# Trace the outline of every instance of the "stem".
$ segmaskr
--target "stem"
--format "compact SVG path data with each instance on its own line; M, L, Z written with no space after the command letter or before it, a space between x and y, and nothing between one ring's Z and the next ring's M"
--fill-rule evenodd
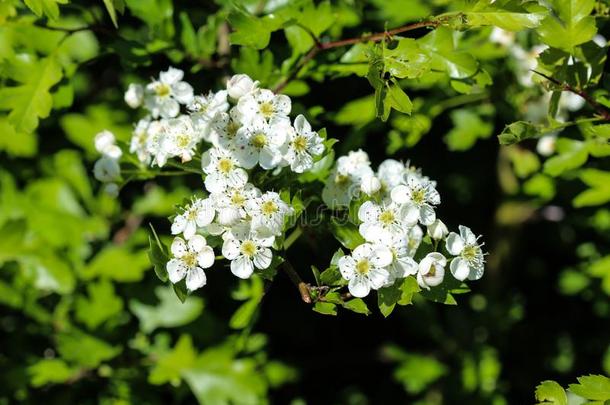
M282 264L282 267L287 274L290 279L299 291L302 301L310 305L312 301L309 290L309 286L302 280L289 261L285 260Z
M294 230L285 240L283 246L285 251L286 250L302 235L302 230L301 228L297 226Z
M289 74L274 87L273 92L281 92L290 81L294 80L302 68L320 52L326 50L366 42L378 42L398 34L426 27L431 27L435 28L441 25L447 21L450 17L442 17L410 24L384 32L371 34L358 37L339 40L326 42L321 42L312 36L314 40L315 44L300 60Z
M576 94L581 97L606 121L610 121L610 112L603 106L599 103L591 96L587 93L584 90L572 87L570 84L561 82L558 80L543 73L533 70L531 71L543 77L554 84L560 87L564 91L568 91Z

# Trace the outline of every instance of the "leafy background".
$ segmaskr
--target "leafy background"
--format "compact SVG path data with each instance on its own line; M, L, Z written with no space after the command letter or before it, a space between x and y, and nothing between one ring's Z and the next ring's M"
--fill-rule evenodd
M309 1L195 2L162 0L106 0L92 3L62 0L1 0L0 5L0 371L0 403L192 403L195 398L202 404L311 403L444 403L499 404L533 403L535 386L551 378L566 386L582 374L610 375L610 251L609 124L604 124L603 112L608 106L608 83L604 73L606 46L595 48L592 39L597 33L609 38L607 1L557 0L549 3L421 1ZM444 306L419 299L386 319L375 309L367 316L339 309L337 316L321 315L302 302L287 277L280 272L270 286L258 278L238 283L221 264L209 273L209 286L181 303L170 288L157 280L147 255L149 223L166 235L173 207L202 185L198 177L143 179L125 184L118 199L105 195L90 175L95 155L93 136L106 128L126 142L137 116L122 103L128 82L144 82L172 64L185 70L188 81L198 90L219 89L228 74L245 73L293 97L293 113L302 112L340 142L334 147L338 155L360 147L368 151L375 166L387 157L410 161L436 180L444 202L439 211L452 229L463 222L484 235L489 253L486 275L466 296L455 295L456 306ZM314 282L308 266L326 268L337 245L328 229L312 229L291 248L289 256L307 282ZM528 87L519 82L525 72L510 48L489 41L492 24L518 32L516 40L525 50L543 42L552 48L541 55L537 69L556 82L537 75ZM362 43L313 52L317 40L328 42L424 21L445 13L441 26L404 32L411 40L375 45ZM538 400L561 404L574 395L600 401L610 398L607 378L586 377L565 392L557 383L545 382L537 391ZM560 120L559 94L568 89L586 91L594 102ZM551 158L536 153L536 137L563 128Z

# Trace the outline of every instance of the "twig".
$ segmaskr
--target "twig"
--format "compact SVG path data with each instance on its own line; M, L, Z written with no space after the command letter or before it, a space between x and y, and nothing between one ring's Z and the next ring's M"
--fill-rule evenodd
M312 303L312 299L310 294L309 287L300 277L288 260L287 260L282 263L282 267L287 274L290 279L300 292L301 298L305 303L310 304Z
M320 42L316 37L312 35L315 44L299 61L287 76L278 83L274 88L274 92L281 92L290 81L294 80L302 68L320 52L330 49L352 45L365 42L378 42L404 32L415 30L420 28L429 27L435 28L445 23L448 17L444 17L410 24L384 32L371 34L358 37L326 42Z
M535 70L531 71L543 77L554 84L560 87L564 91L568 91L576 94L581 97L606 121L610 121L610 112L603 106L599 103L591 96L583 90L572 87L570 84L561 82L558 80L545 74Z

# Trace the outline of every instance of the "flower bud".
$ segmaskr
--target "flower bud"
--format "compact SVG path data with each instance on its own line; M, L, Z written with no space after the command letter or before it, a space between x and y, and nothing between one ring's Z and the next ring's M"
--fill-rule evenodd
M536 148L537 152L542 156L547 157L551 155L555 152L556 138L555 133L550 135L546 135L541 137L538 141Z
M449 232L447 227L446 226L441 220L437 219L432 223L432 224L427 227L427 232L430 237L435 240L440 240L444 238Z
M257 88L258 82L251 79L248 75L242 74L232 76L227 83L227 89L228 95L232 98L236 100Z
M115 137L110 131L104 130L96 135L94 141L96 150L103 155L113 159L119 159L122 155L122 150L115 143Z
M105 182L111 182L117 180L120 176L120 167L117 161L114 159L104 156L95 163L93 171L94 172L94 176L98 181Z
M362 177L361 182L361 191L370 196L378 192L381 188L381 184L379 179L375 175L367 174Z
M143 102L143 88L141 85L131 83L128 88L124 95L124 100L129 107L133 108L137 108L141 106Z
M106 194L113 198L118 196L119 192L119 188L117 184L115 183L108 183L104 185L103 190Z

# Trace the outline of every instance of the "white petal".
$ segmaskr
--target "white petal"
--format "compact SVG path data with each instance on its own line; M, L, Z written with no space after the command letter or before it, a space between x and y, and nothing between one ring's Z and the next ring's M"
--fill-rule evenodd
M455 256L460 254L464 248L464 241L459 235L454 232L450 232L446 240L446 248L449 253Z
M410 226L417 224L420 216L420 210L416 206L411 204L407 204L400 209L401 217L405 225Z
M180 110L179 103L171 98L164 99L159 105L159 111L160 115L164 118L172 118L177 116Z
M266 170L270 170L278 165L281 159L281 154L277 150L268 148L263 148L260 152L259 158L259 162L261 167Z
M253 272L253 264L251 260L242 255L232 261L230 267L232 273L236 276L240 278L245 279L249 278Z
M182 104L188 104L192 101L193 97L193 89L191 85L185 82L180 82L172 87L172 94L177 101Z
M179 215L175 217L173 222L171 226L171 233L175 235L183 232L186 226L187 221L185 216L183 215Z
M396 270L397 270L399 274L397 276L402 278L407 276L416 274L418 271L418 264L413 258L408 256L403 256L405 257L400 257L395 259L394 266Z
M187 246L185 242L182 238L178 237L175 237L173 241L170 249L173 256L179 258L183 256L185 254L187 250Z
M377 267L384 267L389 265L393 260L393 256L390 250L386 247L376 246L369 259L372 264Z
M420 208L419 213L421 223L425 225L431 225L436 219L436 215L434 209L429 205L425 204Z
M369 272L368 276L370 281L371 287L374 289L378 289L385 285L389 278L389 274L387 270L379 268L372 268Z
M380 209L378 205L371 201L367 201L361 205L358 211L358 219L363 222L376 222L380 214Z
M220 173L214 172L207 175L204 181L205 188L211 193L220 193L224 191L226 183L223 177Z
M459 229L460 235L465 243L466 244L468 244L475 245L477 240L476 236L471 230L471 229L465 226L461 225L459 225Z
M348 256L342 256L338 261L338 266L340 271L343 278L347 280L351 280L355 273L355 268L356 262L351 256L347 255Z
M357 275L349 281L348 288L349 292L355 297L361 298L365 297L369 294L370 290L370 282L365 278L359 275Z
M197 228L196 224L194 221L188 220L187 219L186 224L184 231L184 238L189 239L195 235Z
M186 279L186 284L187 290L192 291L202 287L206 284L207 279L204 271L199 267L194 267L187 272Z
M410 191L408 187L404 185L400 185L391 190L391 199L398 204L404 204L411 201L410 195Z
M208 198L202 201L201 205L197 211L196 222L199 227L205 226L209 224L213 221L215 214L215 210L212 199Z
M177 283L184 278L188 269L186 265L182 260L178 259L172 259L168 261L166 267L170 281L173 283Z
M352 253L352 257L357 261L361 260L362 259L369 259L374 249L373 250L373 245L372 245L368 243L365 243L358 246L354 249Z
M242 187L247 183L248 177L247 172L241 168L237 168L230 173L228 178L227 181L229 186L231 187L238 188Z
M205 269L210 267L213 265L215 258L215 254L213 250L210 246L204 246L201 250L197 257L199 266Z
M264 248L255 254L253 258L254 264L258 269L264 269L268 268L271 263L272 259L272 253L270 249L268 248Z
M438 191L431 186L429 186L427 196L427 200L430 204L435 205L439 205L441 202L440 193L439 195Z
M226 239L223 244L222 251L223 256L229 260L233 260L240 255L240 246L241 246L240 242L235 239Z
M207 244L206 238L200 235L195 235L187 241L188 245L188 246L191 251L196 252L200 252Z
M176 68L170 67L169 67L167 71L160 72L160 81L166 84L170 85L178 82L182 79L184 74L182 70Z
M450 264L450 268L451 272L456 279L461 281L465 280L468 276L470 271L468 262L459 257L452 259Z

